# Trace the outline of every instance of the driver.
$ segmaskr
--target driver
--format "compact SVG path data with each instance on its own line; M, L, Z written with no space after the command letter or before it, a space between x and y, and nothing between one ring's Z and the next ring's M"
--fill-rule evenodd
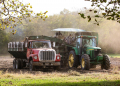
M84 40L84 44L83 42L84 45L87 44L87 40Z
M45 42L43 45L43 48L48 48L48 46Z

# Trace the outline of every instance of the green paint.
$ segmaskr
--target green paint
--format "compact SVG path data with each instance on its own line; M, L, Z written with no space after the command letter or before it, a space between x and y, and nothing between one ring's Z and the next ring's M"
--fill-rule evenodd
M76 47L72 47L72 48L75 52L76 55L79 55L78 48Z

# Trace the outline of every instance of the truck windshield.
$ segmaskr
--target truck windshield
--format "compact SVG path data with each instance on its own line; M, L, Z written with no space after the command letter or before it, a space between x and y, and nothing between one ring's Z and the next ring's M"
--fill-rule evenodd
M97 39L93 38L84 37L82 42L83 46L88 45L95 47L96 47L96 40Z
M36 41L32 42L31 48L51 48L51 43L48 41Z

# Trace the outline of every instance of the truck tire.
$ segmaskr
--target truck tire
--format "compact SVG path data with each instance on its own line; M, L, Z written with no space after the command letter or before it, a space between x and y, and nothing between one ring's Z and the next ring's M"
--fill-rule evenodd
M79 60L74 51L73 50L69 52L68 63L68 67L71 68L76 67L77 69L79 62Z
M90 58L87 54L83 54L81 57L81 69L84 70L89 70L90 68Z
M23 61L23 67L26 67L26 63L27 62Z
M14 59L13 62L13 69L16 69L16 59Z
M21 68L21 64L20 60L16 59L16 69L20 69Z
M23 60L20 60L21 65L20 67L22 70L23 66Z
M33 60L31 59L29 63L29 70L32 71L35 69L34 65L33 64Z
M108 55L103 55L103 63L101 65L101 69L106 69L106 70L110 69L110 60Z

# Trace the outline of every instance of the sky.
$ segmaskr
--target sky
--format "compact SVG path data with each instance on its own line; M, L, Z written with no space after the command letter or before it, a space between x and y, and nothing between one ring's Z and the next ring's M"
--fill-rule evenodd
M42 11L43 12L48 11L47 15L52 15L57 14L61 13L59 12L65 10L63 9L68 9L70 11L78 11L78 12L85 7L90 8L91 6L91 2L83 0L20 0L25 4L30 3L31 4L33 8L32 8L34 12L38 13L38 12Z

